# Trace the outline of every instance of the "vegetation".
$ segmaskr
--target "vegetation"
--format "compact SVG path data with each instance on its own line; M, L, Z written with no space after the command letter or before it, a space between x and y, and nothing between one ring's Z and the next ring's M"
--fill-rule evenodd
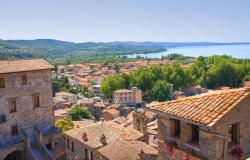
M79 93L83 95L85 94L84 92L71 86L70 85L68 82L68 81L67 77L62 76L64 77L54 79L52 80L53 94L55 95L56 92L69 92L73 94L77 94Z
M78 106L76 107L75 107L68 111L68 113L73 121L77 121L83 119L90 119L94 120L94 116L86 109L82 107Z
M63 132L68 130L73 129L74 125L72 121L70 120L72 119L66 118L62 119L60 119L56 121L55 126L63 131Z
M189 56L185 56L181 54L173 53L169 54L165 56L162 56L161 59L163 60L167 59L165 60L172 60L170 61L176 60L176 61L181 63L186 64L190 63L194 61L194 58Z
M101 90L106 97L111 97L113 91L122 88L132 88L130 87L135 86L143 91L144 97L143 95L144 100L156 100L163 101L169 98L169 84L173 84L173 90L181 90L192 85L199 85L210 88L215 88L219 86L238 87L240 86L242 82L250 79L250 60L246 59L236 59L229 56L219 56L215 55L210 57L199 57L195 59L194 63L187 67L182 67L180 64L176 63L169 65L153 65L146 68L141 68L138 70L127 75L121 74L116 76L108 77L102 82L101 86Z
M147 53L166 51L165 47L163 47L153 44L147 44L131 42L120 42L98 43L91 42L83 43L76 43L56 40L50 39L38 39L36 40L0 40L0 59L10 59L33 58L44 58L53 63L62 63L66 64L73 63L81 63L93 61L108 61L121 60L128 59L122 55L132 54Z

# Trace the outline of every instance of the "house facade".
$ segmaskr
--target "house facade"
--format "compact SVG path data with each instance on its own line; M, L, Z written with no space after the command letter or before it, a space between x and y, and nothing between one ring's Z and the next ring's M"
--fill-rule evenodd
M249 129L250 121L249 117L250 107L250 90L246 88L241 89L232 89L203 94L167 102L155 103L147 106L148 109L157 113L158 129L158 148L160 159L168 159L172 160L185 159L195 159L222 160L245 159L249 157L250 149L250 127Z
M0 160L20 160L29 159L29 157L33 157L35 159L42 157L49 159L51 155L47 154L48 150L45 146L52 148L56 145L54 140L57 136L57 130L54 126L54 120L52 106L53 106L52 91L51 72L52 66L42 59L34 59L32 60L1 61L0 62L0 135ZM41 154L35 154L37 150L41 151Z
M113 96L113 102L117 104L126 105L133 105L137 104L142 103L142 91L137 89L135 86L134 88L130 90L126 89L121 89L114 91Z

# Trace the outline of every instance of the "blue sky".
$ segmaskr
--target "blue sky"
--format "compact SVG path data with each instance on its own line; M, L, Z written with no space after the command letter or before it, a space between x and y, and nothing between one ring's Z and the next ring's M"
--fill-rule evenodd
M0 39L24 39L51 38L76 42L97 41L171 41L180 41L184 42L193 41L235 42L244 41L250 41L250 0L1 0L0 7Z

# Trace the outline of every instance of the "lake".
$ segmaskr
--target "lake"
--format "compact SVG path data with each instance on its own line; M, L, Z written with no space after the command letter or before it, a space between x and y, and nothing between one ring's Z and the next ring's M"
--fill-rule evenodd
M239 45L223 45L203 46L191 46L181 47L171 48L167 48L166 47L167 51L155 53L141 54L135 54L125 55L129 58L135 58L138 56L150 58L161 58L161 56L166 55L173 53L183 54L183 55L187 56L191 56L195 57L200 56L209 56L217 54L218 55L231 55L232 57L239 58L250 58L250 46L249 44L241 45L243 44Z

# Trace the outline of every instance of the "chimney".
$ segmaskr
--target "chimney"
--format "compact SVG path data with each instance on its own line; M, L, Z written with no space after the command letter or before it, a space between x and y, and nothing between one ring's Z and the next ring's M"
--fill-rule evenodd
M88 141L87 135L85 131L84 133L83 131L82 136L83 141L86 141L84 142Z
M106 135L105 137L104 133L103 132L100 138L100 141L104 146L107 145Z

